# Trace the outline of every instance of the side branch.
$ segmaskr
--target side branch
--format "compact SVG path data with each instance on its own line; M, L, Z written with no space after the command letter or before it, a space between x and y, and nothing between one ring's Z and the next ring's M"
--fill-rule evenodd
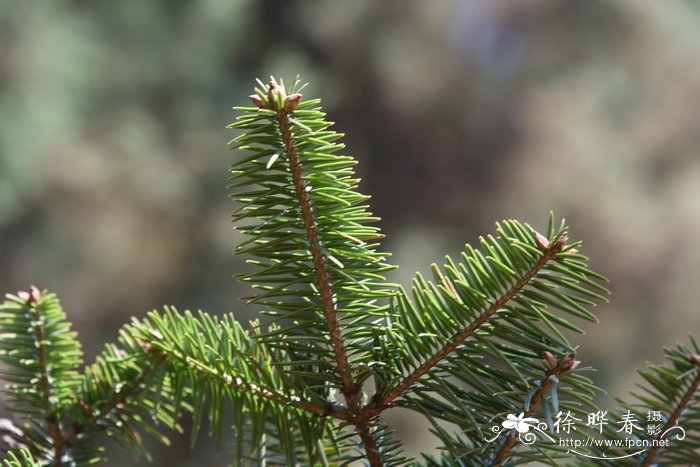
M536 275L554 256L558 251L559 242L547 247L537 262L500 298L490 306L468 327L452 336L449 342L400 382L382 399L374 401L365 408L365 415L370 417L378 414L390 405L392 401L398 397L444 359L490 319L494 314L506 304L530 282Z
M688 405L700 386L700 357L695 356L688 359L695 363L697 369L695 377L666 423L656 437L657 441L670 428L675 426L682 413ZM652 465L657 455L660 448L660 443L656 443L648 452L641 465L645 467Z
M239 378L234 378L229 375L222 375L217 373L213 373L191 361L189 363L191 368L201 374L217 378L229 387L243 392L247 392L256 396L282 405L289 406L317 415L324 416L331 416L343 420L349 420L347 412L342 408L332 404L324 406L318 406L304 401L300 399L286 396L254 384L245 382Z
M329 404L325 406L320 406L309 403L297 398L287 396L276 392L264 387L251 383L247 383L240 378L214 371L187 357L170 355L158 351L159 356L165 359L170 358L174 358L201 375L207 377L216 379L230 388L238 391L245 392L281 405L293 407L320 416L330 416L342 420L349 420L349 415L345 409L333 404Z
M67 433L64 437L64 443L69 445L75 442L79 434L96 425L102 420L111 415L114 410L126 403L129 398L137 394L140 388L153 371L157 364L155 361L151 360L148 366L140 373L139 377L132 381L128 387L119 393L115 399L105 407L95 410L95 408L89 405L84 401L76 401L75 404L90 415L84 423L74 424L72 431Z

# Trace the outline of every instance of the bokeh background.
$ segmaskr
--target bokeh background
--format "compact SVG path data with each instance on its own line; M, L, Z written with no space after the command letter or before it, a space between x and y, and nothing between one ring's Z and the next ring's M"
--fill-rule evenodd
M233 311L246 321L253 311L237 298L248 291L230 277L244 265L230 254L238 238L228 219L234 208L226 193L227 167L236 155L225 146L233 134L224 127L236 117L230 106L247 103L255 77L300 75L311 84L305 94L322 97L330 117L346 135L347 152L358 158L363 192L373 195L373 208L387 237L385 246L401 269L392 279L407 284L413 274L493 229L494 221L513 217L543 228L550 210L567 219L595 268L611 278L612 302L598 309L601 325L585 325L589 335L578 338L581 359L599 369L596 380L614 396L629 390L636 379L634 367L660 360L660 345L687 339L688 331L700 331L697 291L700 274L700 65L700 2L538 0L515 2L503 0L431 1L169 0L103 2L3 0L0 4L0 286L7 293L35 284L59 293L91 359L126 320L167 304L219 313ZM222 458L208 458L208 440L190 452L185 438L174 436L175 448L154 448L155 466L222 465ZM424 425L403 422L400 432L411 442L427 439ZM110 448L111 466L133 464L118 448Z

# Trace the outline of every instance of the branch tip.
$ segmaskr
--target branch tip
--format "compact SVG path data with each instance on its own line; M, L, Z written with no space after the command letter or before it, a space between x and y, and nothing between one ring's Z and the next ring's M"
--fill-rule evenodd
M571 353L567 354L564 358L559 359L555 357L552 353L548 351L543 351L543 359L546 363L550 371L555 369L558 374L562 374L571 371L575 370L581 363L581 361L576 360L576 353Z
M563 251L567 244L569 238L567 233L562 234L555 240L552 246L552 242L539 232L535 231L535 240L538 247L542 252L550 252L555 254ZM575 254L578 250L572 248L571 252Z
M570 353L559 362L559 368L561 371L563 373L575 370L581 363L581 361L576 360L576 353Z
M271 107L275 110L279 110L277 105L279 101L284 101L285 97L284 89L279 86L273 79L269 84L268 89L268 102Z
M567 243L569 238L567 233L563 233L556 241L553 247L552 246L552 250L554 253L558 253L563 250Z
M39 289L35 285L31 285L29 291L21 291L23 290L17 292L18 297L26 304L29 305L38 304L41 300L41 293Z

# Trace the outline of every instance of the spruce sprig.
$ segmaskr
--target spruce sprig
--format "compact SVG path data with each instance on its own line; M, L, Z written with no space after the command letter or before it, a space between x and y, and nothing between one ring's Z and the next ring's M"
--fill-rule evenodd
M552 214L545 235L514 219L498 223L495 231L440 266L433 264L431 281L417 274L409 291L384 280L392 267L378 248L381 237L353 170L355 159L338 153L345 147L315 99L304 100L298 78L287 90L281 79L257 86L251 107L236 107L241 114L231 128L240 132L231 145L243 151L231 168L230 189L239 207L233 219L246 238L235 250L248 258L251 269L238 277L256 290L247 300L262 309L262 319L244 325L231 313L218 316L166 307L123 326L116 344L108 344L95 362L83 368L80 346L55 295L35 288L9 296L0 309L0 378L4 379L7 407L15 419L0 419L0 448L6 466L89 466L104 460L101 437L109 436L135 455L144 455L141 432L168 444L167 431L182 431L179 420L190 413L194 421L191 436L193 446L203 424L237 465L348 465L356 461L372 467L401 465L454 466L515 465L535 461L555 465L571 459L571 452L555 443L520 444L514 429L492 439L490 428L508 416L551 421L563 411L581 417L598 409L593 399L600 392L576 356L577 349L564 331L582 332L581 322L598 322L591 308L606 299L605 277L591 270L564 222L557 228ZM658 431L638 438L657 441L681 425L686 438L616 461L622 465L672 465L697 463L700 450L700 351L691 336L691 344L665 350L670 363L641 370L643 381L631 404L623 402L620 410L638 418L647 413L665 414ZM402 455L402 445L383 421L385 411L404 407L427 417L443 451L415 460ZM605 450L592 446L577 450L576 463L609 465ZM623 437L608 426L603 434L613 440Z

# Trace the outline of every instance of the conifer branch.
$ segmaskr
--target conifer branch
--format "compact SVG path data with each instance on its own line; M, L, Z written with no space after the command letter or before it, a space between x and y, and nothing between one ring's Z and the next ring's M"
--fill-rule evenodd
M366 243L381 237L377 228L365 225L376 221L362 204L368 197L355 191L359 180L353 177L354 159L333 154L344 146L337 142L343 135L329 130L332 123L325 120L316 99L302 102L298 79L289 89L272 79L269 85L260 82L255 95L250 96L256 108L238 108L246 113L229 127L248 131L233 140L241 148L254 154L232 165L234 196L243 204L234 220L252 219L256 224L239 227L252 238L237 247L237 253L252 254L256 259L249 261L260 268L256 273L240 275L242 280L253 283L253 287L263 292L251 298L250 302L269 307L263 313L273 317L274 328L257 335L257 339L276 355L276 360L283 359L288 370L283 377L295 394L309 394L319 398L316 404L324 408L333 390L343 394L345 405L337 416L355 426L357 435L366 449L385 460L388 445L380 443L378 427L362 414L361 386L364 380L371 375L371 349L367 348L368 318L385 316L388 306L377 301L390 298L395 292L384 280L382 273L393 268L383 261L387 254L374 251L376 244ZM279 319L293 319L293 326L277 328Z
M241 379L219 373L199 364L191 359L185 357L182 361L194 371L206 377L214 378L228 387L234 390L241 391L283 406L290 406L320 416L330 416L342 420L349 420L349 416L345 409L332 403L325 406L325 407L306 402L298 398L289 397L258 385L246 382Z
M359 388L353 383L346 350L338 323L337 311L333 302L333 295L324 259L320 249L320 243L312 208L306 192L306 188L301 170L291 129L288 115L291 106L285 105L276 109L276 117L289 161L295 190L297 195L315 271L316 281L326 320L330 339L335 356L337 367L341 380L342 388L348 407L356 407L358 403ZM269 88L270 102L276 102L275 95L280 91L275 82L271 82ZM300 94L293 94L285 97L285 103L294 98L298 104Z
M509 289L500 298L495 301L471 324L451 337L447 343L401 381L384 397L369 404L366 409L369 415L375 415L385 409L398 397L411 387L423 376L442 361L489 320L495 313L505 305L528 284L563 247L566 241L566 235L562 235L559 239L543 246L541 256L537 262Z
M144 340L149 333L145 333L138 338L139 345L148 353L165 362L170 361L181 367L187 368L208 379L216 381L238 392L250 394L254 396L277 404L281 406L290 406L314 415L325 416L330 416L340 420L349 420L349 416L345 408L335 404L329 404L321 406L307 402L297 397L285 395L273 389L251 381L246 381L239 376L226 373L215 369L180 350L172 348L168 349L163 348L163 342L149 342ZM254 356L242 353L240 358L244 358L255 366Z
M31 291L26 301L28 310L36 324L33 328L37 354L39 377L38 385L43 396L43 400L45 413L45 420L47 424L47 433L50 439L53 450L53 457L54 461L53 465L60 466L63 449L64 436L63 436L59 417L55 412L51 402L52 398L52 388L50 380L46 335L43 326L44 321L39 310L41 303L40 293L36 287L32 286Z
M70 445L76 441L77 437L88 429L97 425L103 420L109 418L115 411L123 406L127 402L130 397L137 395L142 386L151 375L157 364L157 360L151 359L146 367L142 370L137 378L129 382L129 386L123 388L111 402L106 407L96 408L83 400L75 401L76 406L87 413L89 417L86 421L78 423L74 423L73 429L64 435L63 442ZM138 404L134 404L136 409Z
M483 427L507 413L527 418L543 408L558 411L559 401L580 414L593 408L597 387L576 369L579 363L564 331L584 332L568 318L597 322L589 308L606 299L605 277L589 269L586 257L578 253L579 241L569 244L564 223L556 231L551 213L546 237L513 219L496 224L497 234L480 237L476 248L468 244L457 262L448 256L444 267L433 266L433 281L417 274L410 293L385 282L383 274L393 268L372 242L382 237L358 187L353 157L335 154L344 146L315 99L302 102L298 79L289 90L273 79L269 86L261 82L251 98L256 107L236 108L244 112L230 128L245 130L231 142L250 153L231 165L233 196L242 204L233 218L248 224L237 226L248 239L236 247L236 253L249 255L256 271L238 276L258 291L247 301L264 307L268 322L253 322L249 332L232 313L221 316L165 308L165 313L152 312L121 329L118 345L110 345L81 376L82 352L56 298L33 287L0 305L0 376L7 381L8 409L23 417L21 428L0 420L0 448L7 467L38 465L30 454L40 457L42 465L91 465L104 460L92 436L101 431L135 453L145 453L139 435L142 430L167 443L161 428L183 431L178 421L183 412L192 412L194 442L204 416L209 420L209 434L221 439L228 414L236 437L237 466L251 459L278 465L347 465L358 460L371 467L415 465L401 454L401 443L379 419L383 411L398 404L427 417L446 452L438 461L425 454L428 466L479 465L517 465L534 460L553 464L563 456L560 446L517 448L517 433L497 429L501 443L483 437ZM700 448L697 397L700 384L700 347L692 339L694 351L680 344L677 350L665 349L674 366L648 366L643 394L631 393L641 402L624 408L639 417L639 409L672 412L659 434L648 430L646 437L658 440L684 420L688 434L684 445L648 451L641 465L693 463ZM366 380L374 380L376 393L367 405L361 390Z
M31 452L27 449L22 449L16 452L10 451L6 453L6 457L2 461L2 467L41 467L45 464L39 462L32 456Z
M293 183L299 204L314 268L317 286L329 334L341 383L341 391L345 398L348 411L331 409L336 418L346 419L350 417L356 427L371 466L377 467L382 465L374 437L371 433L366 419L354 420L361 410L360 387L353 380L347 353L338 321L336 308L333 298L333 292L321 247L312 207L306 192L306 188L297 153L292 132L290 128L289 113L296 107L301 97L300 93L284 96L284 106L276 106L276 117L290 166ZM273 80L269 86L269 100L271 104L277 102L276 94L281 91ZM306 410L319 410L319 407L299 401L292 404L304 406ZM320 408L322 414L327 414L328 410Z
M692 382L677 405L674 411L669 417L666 423L655 438L658 442L666 431L676 425L677 422L695 394L700 386L700 355L685 356L686 359L694 364L696 368L696 374ZM647 453L641 465L645 467L652 465L661 447L661 442L652 443L652 447Z

